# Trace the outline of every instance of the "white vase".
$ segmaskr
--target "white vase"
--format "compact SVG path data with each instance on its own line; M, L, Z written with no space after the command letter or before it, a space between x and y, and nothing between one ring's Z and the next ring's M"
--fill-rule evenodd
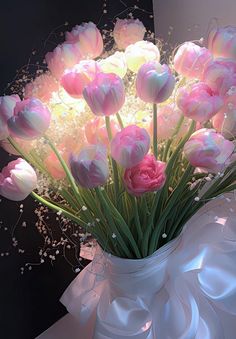
M208 204L193 217L185 227L180 236L158 250L152 255L146 258L137 260L118 258L105 253L98 247L96 254L92 262L80 273L63 294L61 301L72 315L77 319L79 327L78 338L85 339L117 339L130 338L147 339L235 339L236 334L236 214L233 210L236 206L236 200L229 201L218 199ZM231 194L227 197L233 198Z

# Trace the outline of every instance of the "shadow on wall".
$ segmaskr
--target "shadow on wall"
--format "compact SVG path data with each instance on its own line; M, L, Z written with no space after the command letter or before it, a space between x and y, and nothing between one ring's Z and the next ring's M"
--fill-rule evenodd
M164 41L168 41L171 45L175 46L185 41L192 40L198 40L202 37L207 38L209 30L214 27L219 26L236 25L236 0L178 0L153 0L156 36L164 39Z

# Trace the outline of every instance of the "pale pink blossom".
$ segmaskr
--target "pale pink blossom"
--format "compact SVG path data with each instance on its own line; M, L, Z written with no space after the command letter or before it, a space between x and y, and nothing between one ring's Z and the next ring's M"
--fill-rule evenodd
M215 57L220 57L232 59L236 60L236 27L234 26L227 26L225 27L221 27L213 29L210 33L208 39L208 48L212 53Z
M93 80L94 80L97 74L101 70L97 62L93 60L84 60L79 63L80 64L75 65L72 69L67 69L61 79L61 84L66 91L69 95L75 98L81 98L83 94L83 91L86 85L87 85Z
M204 128L194 132L186 143L184 147L184 152L186 157L192 166L197 167L203 170L210 172L216 173L222 171L233 152L235 147L233 142L226 140L222 135L218 133L213 129L208 129Z
M166 64L162 65L155 61L151 61L142 65L138 71L136 81L136 88L137 94L143 101L151 103L159 103L163 102L169 98L172 93L175 86L175 79L171 72L170 68Z
M104 119L99 117L98 117L93 120L88 122L85 126L85 133L88 143L93 144L102 144L106 146L107 147L109 147L110 142L109 141L107 130ZM120 130L119 126L116 124L114 120L110 120L112 121L110 122L112 135L116 135Z
M103 115L108 116L116 113L120 110L124 103L125 99L125 92L124 85L122 79L118 76L114 74L110 73L98 73L93 81L86 86L83 91L83 96L91 110L95 115Z
M177 72L182 75L188 78L201 78L204 68L212 59L212 56L209 50L203 47L201 47L191 42L184 42L178 49L174 57L174 67Z
M4 96L0 97L0 140L2 140L6 139L9 135L9 133L7 123L8 119L12 117L14 113L14 109L16 105L17 102L20 102L20 99L18 95L6 95L8 96Z
M202 77L202 81L206 83L213 91L222 96L223 96L229 91L231 87L236 85L236 62L226 59L215 59L206 66Z
M37 178L36 174L34 170L24 159L19 158L16 160L12 161L5 167L3 169L0 174L0 195L10 200L19 201L23 200L36 188L37 184Z
M153 155L147 154L140 163L135 166L131 168L126 169L124 175L124 183L126 188L129 193L135 196L140 196L148 192L158 191L164 186L166 179L165 171L166 167L166 163L156 160Z
M90 22L86 23L84 23L80 25L76 25L72 30L71 32L66 32L66 41L70 43L76 44L76 45L79 49L80 53L84 56L82 57L88 59L93 59L100 56L103 51L103 40L100 32L94 23Z
M232 95L225 96L224 105L220 111L212 118L213 127L219 132L226 138L234 138L236 135L236 94Z
M160 141L165 140L171 137L174 133L178 123L179 122L182 115L182 114L181 110L176 107L172 104L168 104L170 105L165 105L158 108L157 115L157 140ZM187 131L189 127L189 120L187 120L183 122L179 132L175 137L175 139L178 139L182 137ZM151 120L149 131L150 135L153 136L153 120Z
M48 67L48 68L54 77L59 80L66 69L71 68L76 64L83 58L83 54L82 53L76 44L70 43L64 43L62 44L57 46L53 51L54 52L48 52L45 57Z
M143 40L146 30L142 22L138 19L117 19L114 29L113 33L114 35L114 39L119 49L125 49L128 45L133 44L139 41Z
M138 164L144 157L148 152L150 145L150 137L146 129L139 127L135 125L129 125L123 129L115 135L111 142L111 155L116 162L125 168L129 168L134 166Z
M214 93L209 86L204 83L201 82L185 88L180 88L177 99L177 105L182 111L185 116L199 122L203 122L208 120L212 118L223 106L223 99L219 96Z

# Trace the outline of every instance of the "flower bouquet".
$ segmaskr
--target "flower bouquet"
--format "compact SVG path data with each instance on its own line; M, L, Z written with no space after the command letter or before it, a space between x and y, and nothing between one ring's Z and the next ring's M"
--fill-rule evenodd
M235 286L228 291L226 286L215 291L209 281L214 278L223 284L221 274L225 270L218 260L220 274L208 276L203 268L218 261L208 258L209 254L228 256L235 247L228 248L222 239L221 249L215 250L219 242L220 223L216 223L223 202L217 198L236 189L235 145L233 140L236 133L236 30L231 27L216 29L209 35L208 48L202 46L202 41L183 43L170 59L169 65L161 63L161 44L151 42L152 35L143 41L146 29L138 19L117 20L113 34L115 43L112 49L105 51L102 35L94 24L90 22L74 27L71 32L66 32L66 41L44 56L49 68L24 87L23 100L16 94L0 97L0 132L1 146L9 152L21 156L4 167L0 175L0 194L11 200L22 200L31 193L32 197L56 212L62 218L71 220L95 238L98 244L94 260L78 277L63 295L62 300L70 312L79 318L84 338L157 338L161 332L161 338L223 338L224 325L220 324L214 302L222 312L236 314L235 306L226 299L235 293ZM204 220L206 214L199 216L198 211L208 202L212 203L213 217L212 222ZM232 253L227 272L233 274ZM226 195L226 202L232 205L231 195ZM220 297L223 288L228 296ZM182 272L189 273L183 279Z

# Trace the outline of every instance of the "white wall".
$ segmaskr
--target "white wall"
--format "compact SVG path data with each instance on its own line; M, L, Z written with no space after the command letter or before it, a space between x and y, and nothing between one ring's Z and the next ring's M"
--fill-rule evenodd
M206 37L210 27L218 25L214 19L217 18L219 26L236 25L236 0L153 0L156 37L162 36L166 42L168 38L173 45L189 40L196 40L202 37ZM171 36L168 36L169 26L173 27Z

